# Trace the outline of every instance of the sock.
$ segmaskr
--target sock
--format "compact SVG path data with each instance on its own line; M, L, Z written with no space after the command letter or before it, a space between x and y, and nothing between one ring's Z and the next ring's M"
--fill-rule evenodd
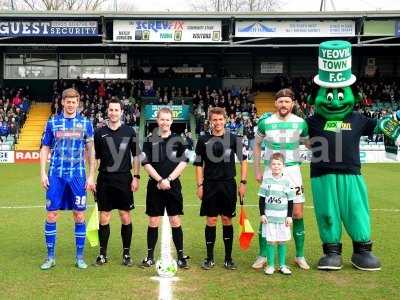
M304 257L304 241L305 237L304 226L304 220L302 219L293 219L293 235L295 243L296 253L296 257Z
M75 232L76 252L76 258L79 259L83 259L83 255L85 242L86 232L86 223L75 223Z
M156 245L158 237L158 227L150 227L149 225L147 233L147 240L148 252L147 257L151 259L155 258L154 257L154 249Z
M266 250L266 246L267 242L265 238L265 237L262 236L262 223L260 223L258 234L259 242L259 256L264 257L268 256L267 255Z
M225 248L225 261L231 260L232 259L231 254L232 254L233 236L233 226L231 225L224 225L223 228L223 237Z
M45 240L47 248L47 253L48 258L53 258L55 257L55 253L56 233L56 223L49 223L47 220L45 223L44 234L45 232Z
M173 240L177 253L178 260L183 258L183 234L182 227L180 226L178 227L172 227L172 236Z
M214 226L210 226L206 225L205 230L205 238L207 250L207 259L209 260L213 260L214 258L214 246L216 238L216 227Z
M98 234L99 238L100 250L100 255L107 256L107 247L110 234L110 226L109 224L103 225L99 224L99 229Z
M271 243L266 242L266 248L267 258L267 262L268 266L275 266L275 245Z
M286 258L286 254L287 248L286 243L278 243L278 248L279 266L281 267L285 265Z
M122 224L121 225L121 235L123 246L123 255L130 255L130 251L132 236L132 223L126 225Z

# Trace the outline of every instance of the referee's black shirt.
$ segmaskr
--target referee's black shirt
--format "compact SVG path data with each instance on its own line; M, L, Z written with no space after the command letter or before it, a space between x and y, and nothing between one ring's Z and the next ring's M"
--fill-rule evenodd
M172 133L169 137L165 138L161 138L160 136L153 136L146 138L143 144L143 148L144 158L142 161L142 165L150 164L157 172L162 178L167 178L175 169L181 161L187 162L189 161L186 154L187 146L183 139L176 134Z
M94 137L95 155L96 159L100 159L99 172L106 173L129 173L132 167L131 155L134 157L140 154L139 146L134 129L133 128L123 124L117 130L113 130L107 126L99 128L95 131Z
M248 158L243 153L243 149L242 138L227 131L223 136L215 136L208 133L199 137L196 147L196 159L194 163L195 166L204 166L204 180L213 180L217 181L233 179L236 175L235 154L240 162Z

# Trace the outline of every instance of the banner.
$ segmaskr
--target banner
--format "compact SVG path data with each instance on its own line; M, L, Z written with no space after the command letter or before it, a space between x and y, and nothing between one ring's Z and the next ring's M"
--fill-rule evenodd
M15 162L18 163L39 163L40 161L40 152L38 151L15 151Z
M263 74L282 74L283 72L283 62L261 62L261 68L260 73Z
M235 27L235 37L342 37L355 36L355 21L343 21L237 21Z
M193 20L113 20L113 42L152 42L159 43L184 42L188 43L221 42L221 21Z
M396 35L394 31L395 31L395 27L397 28L396 24L394 23L399 23L392 20L367 20L364 22L363 31L363 36L392 36Z
M97 21L63 21L0 21L0 36L38 36L59 37L90 36L98 36L98 25Z
M155 120L157 117L157 113L159 109L163 107L167 107L171 109L173 114L173 120L189 120L190 116L189 115L189 105L169 105L171 106L165 105L145 105L144 110L144 116L146 120Z
M10 163L14 163L14 151L0 151L0 164Z

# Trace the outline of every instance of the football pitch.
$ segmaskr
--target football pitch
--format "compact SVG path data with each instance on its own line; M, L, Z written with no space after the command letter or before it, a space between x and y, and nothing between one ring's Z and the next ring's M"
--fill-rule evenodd
M222 225L218 222L215 255L216 265L210 272L200 269L200 263L205 256L204 219L199 216L199 201L195 194L194 167L188 166L181 177L184 197L184 209L183 224L185 253L191 257L189 270L178 270L178 280L171 284L173 299L399 299L400 287L400 240L398 235L400 231L400 164L364 164L363 171L369 190L372 225L372 238L374 242L374 252L381 260L383 269L379 272L363 272L355 269L349 264L353 245L343 230L343 270L336 272L323 272L315 269L322 251L313 211L308 166L302 166L306 197L305 219L306 233L305 252L312 269L304 272L293 265L294 242L290 240L287 261L293 272L292 276L285 276L278 273L268 277L261 271L252 270L251 265L257 255L258 241L255 235L249 251L240 251L238 243L238 218L234 219L235 238L233 256L238 268L235 272L223 269L223 256ZM120 222L116 212L113 213L108 254L110 259L107 265L100 267L91 266L96 257L98 249L86 246L85 257L90 267L86 270L78 270L74 265L74 248L73 225L71 213L62 213L57 226L56 267L48 271L41 271L39 267L45 256L45 247L43 235L43 225L45 217L44 194L40 186L39 165L35 164L19 165L0 165L0 299L158 299L160 282L150 279L156 275L155 268L143 269L136 266L146 254L147 217L144 213L145 195L147 177L142 170L140 188L135 195L136 208L133 212L133 227L132 254L135 266L131 268L121 266L121 255ZM246 210L254 230L258 229L258 186L255 182L251 165L249 165L248 190L246 200ZM161 230L159 230L158 248L161 240ZM93 198L89 197L88 203L93 205ZM156 257L161 252L157 248Z

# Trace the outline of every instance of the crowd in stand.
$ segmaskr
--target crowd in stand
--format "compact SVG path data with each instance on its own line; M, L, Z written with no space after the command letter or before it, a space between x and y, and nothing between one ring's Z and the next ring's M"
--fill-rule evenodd
M78 111L90 119L93 123L95 128L105 125L107 102L111 99L118 99L123 103L124 113L122 119L126 124L138 128L140 120L140 102L143 96L154 98L152 104L187 104L186 101L193 103L192 109L196 122L195 133L201 135L208 131L209 127L207 115L209 107L225 107L228 116L227 125L231 132L244 136L244 140L252 148L254 144L255 127L258 120L257 109L254 103L254 95L248 88L214 89L207 87L200 89L192 89L188 86L184 87L167 86L163 87L146 87L143 80L105 80L83 79L78 78L73 81L57 80L53 84L52 114L61 113L61 95L63 90L70 87L77 89L81 96ZM394 110L400 109L400 85L399 80L379 79L359 79L356 84L363 100L354 108L369 117L379 118ZM9 135L13 135L17 140L19 129L23 126L29 106L29 87L14 89L0 87L0 139L4 140ZM294 91L296 100L294 112L303 118L314 114L313 107L306 102L312 87L312 78L276 76L270 88L276 90L288 87ZM381 141L381 136L369 137L369 141Z
M62 91L67 88L73 87L80 93L80 100L78 112L90 119L92 121L95 128L104 126L107 116L107 104L110 99L118 99L122 102L124 113L121 120L126 124L133 127L138 127L140 122L140 104L138 101L144 90L143 81L118 80L100 81L91 79L81 80L78 78L74 81L68 81L60 80L54 82L53 87L52 114L56 114L60 113L62 109L61 100Z
M13 137L14 141L18 139L18 135L20 130L24 124L28 110L29 110L30 104L29 86L23 88L16 88L0 87L0 143L5 142L9 136Z

